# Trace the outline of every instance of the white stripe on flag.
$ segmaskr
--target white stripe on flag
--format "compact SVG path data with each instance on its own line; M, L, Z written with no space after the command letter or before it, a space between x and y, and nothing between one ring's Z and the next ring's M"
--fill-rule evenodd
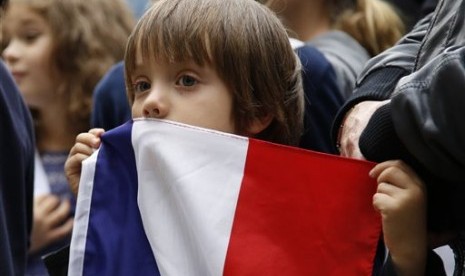
M69 270L68 276L77 276L82 275L83 271L84 258L90 210L92 197L95 168L99 151L97 149L90 157L83 161L82 166L82 173L79 185L75 215L75 222L73 228L71 243L71 247L69 261L68 272Z
M132 139L136 160L139 187L138 194L138 201L144 228L152 248L161 275L222 275L238 196L243 175L249 140L246 138L165 121L158 123L148 120L134 120ZM216 135L204 135L206 131Z

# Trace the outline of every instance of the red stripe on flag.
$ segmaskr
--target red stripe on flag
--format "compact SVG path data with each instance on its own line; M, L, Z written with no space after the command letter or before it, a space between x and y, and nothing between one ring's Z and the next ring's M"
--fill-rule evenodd
M375 192L376 182L367 176L374 163L365 162L275 145L251 139L248 152L245 170L232 229L230 241L225 262L224 275L371 275L376 248L381 231L380 219L372 205L372 197Z

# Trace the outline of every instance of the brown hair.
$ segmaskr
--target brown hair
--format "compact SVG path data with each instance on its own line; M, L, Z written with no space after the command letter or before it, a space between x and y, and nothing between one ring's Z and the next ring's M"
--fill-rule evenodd
M65 94L68 98L68 118L70 123L76 126L78 133L89 129L92 95L94 87L108 69L116 62L123 59L125 46L129 35L134 25L134 19L128 6L121 0L94 0L90 1L78 0L10 0L10 4L24 4L28 8L42 16L51 27L53 39L52 59L53 69L60 83L59 92Z
M291 47L285 30L278 18L265 7L251 0L236 0L232 1L216 0L159 0L152 7L140 20L129 39L125 57L125 65L126 83L130 103L134 98L131 76L135 68L136 53L139 52L148 61L156 59L166 62L179 62L192 60L201 66L207 64L213 66L233 94L233 113L237 133L241 134L255 119L270 116L274 119L265 130L256 136L261 139L284 144L296 145L300 139L303 121L303 93L300 72L300 63Z

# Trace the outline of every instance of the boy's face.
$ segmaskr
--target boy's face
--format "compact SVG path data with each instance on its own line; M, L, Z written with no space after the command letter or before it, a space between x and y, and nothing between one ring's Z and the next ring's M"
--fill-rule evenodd
M50 103L56 96L55 92L57 85L51 74L51 69L52 33L48 24L40 15L21 4L11 4L6 14L3 27L6 34L7 44L2 54L8 68L12 73L18 86L28 105L38 108L44 107Z
M129 76L134 93L134 99L132 107L132 118L140 117L165 119L192 125L235 134L235 129L232 111L233 102L232 93L218 75L215 69L207 64L201 67L193 62L169 63L143 60L141 55L137 55L135 71Z

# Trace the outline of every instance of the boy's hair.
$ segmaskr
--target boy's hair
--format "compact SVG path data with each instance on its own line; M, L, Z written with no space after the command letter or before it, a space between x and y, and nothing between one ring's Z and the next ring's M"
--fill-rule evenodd
M207 65L213 66L233 94L233 114L237 134L243 134L252 121L272 116L272 122L265 130L258 134L256 138L283 144L296 145L299 141L303 126L303 93L299 60L291 48L286 31L276 16L264 6L252 0L160 0L155 3L140 20L129 39L125 57L125 71L128 96L132 104L134 97L131 75L135 68L136 52L140 51L146 61L157 59L161 62L179 62L191 60L202 66Z
M75 126L79 132L87 131L89 127L92 98L92 94L94 87L108 69L115 63L123 59L126 42L135 22L131 10L123 0L94 0L90 1L76 0L10 0L10 6L14 4L21 4L42 16L49 25L51 29L53 39L52 60L52 73L57 76L57 80L61 85L58 92L68 96L68 121Z

